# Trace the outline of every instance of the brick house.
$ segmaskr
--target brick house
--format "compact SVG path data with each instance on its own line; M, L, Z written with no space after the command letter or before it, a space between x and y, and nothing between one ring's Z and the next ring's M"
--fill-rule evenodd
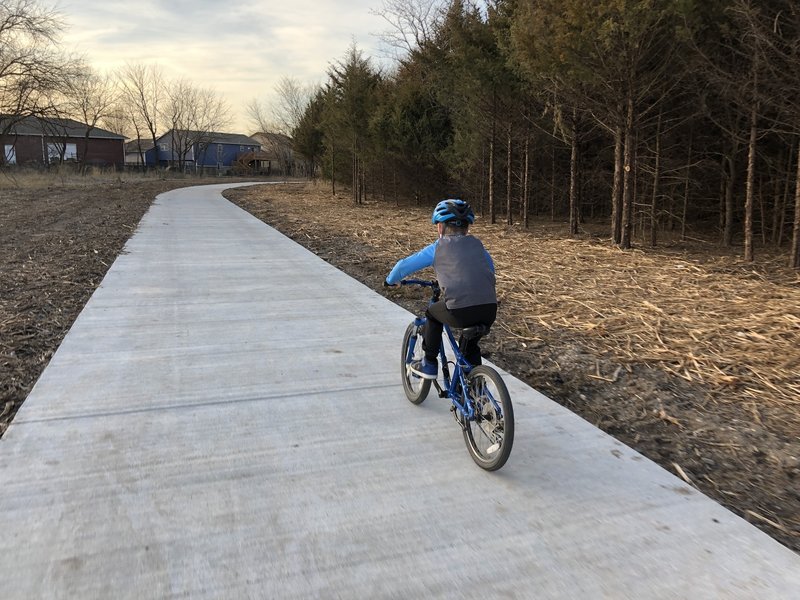
M124 164L125 152L124 146L125 137L103 129L86 125L72 119L27 117L23 118L0 117L0 162L3 166L14 165L47 166L68 162L97 166L113 166L120 169Z

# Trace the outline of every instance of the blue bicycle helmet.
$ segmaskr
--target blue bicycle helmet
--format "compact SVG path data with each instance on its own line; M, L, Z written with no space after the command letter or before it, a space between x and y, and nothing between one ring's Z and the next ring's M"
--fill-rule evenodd
M432 219L432 224L443 223L449 223L457 227L463 227L474 222L474 212L468 203L460 199L447 199L438 203L433 212Z

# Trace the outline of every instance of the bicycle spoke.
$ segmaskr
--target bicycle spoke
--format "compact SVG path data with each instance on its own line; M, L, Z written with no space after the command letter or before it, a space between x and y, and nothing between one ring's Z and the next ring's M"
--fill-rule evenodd
M422 339L419 327L412 323L407 329L402 346L401 367L404 389L407 397L412 403L417 404L422 403L428 394L431 384L431 380L422 379L409 371L409 362L422 359L423 355L422 344ZM413 344L413 351L409 358L409 353Z
M513 442L513 413L507 390L499 375L493 369L478 366L470 376L469 392L475 412L475 417L463 434L475 462L484 469L493 470L501 467L507 459Z

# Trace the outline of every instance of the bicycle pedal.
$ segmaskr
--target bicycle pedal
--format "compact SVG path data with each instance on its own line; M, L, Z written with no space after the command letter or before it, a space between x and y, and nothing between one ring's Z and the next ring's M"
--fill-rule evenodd
M495 443L486 450L487 454L492 454L496 452L500 449L500 445L499 443Z

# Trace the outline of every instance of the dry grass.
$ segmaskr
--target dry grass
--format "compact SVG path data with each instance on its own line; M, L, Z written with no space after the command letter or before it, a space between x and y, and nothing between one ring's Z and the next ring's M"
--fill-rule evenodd
M531 325L579 331L593 348L612 352L620 360L642 362L657 366L677 376L709 384L719 398L736 398L751 404L755 417L762 402L777 403L800 414L800 286L788 272L772 280L756 277L745 266L732 267L726 257L702 263L657 252L622 251L592 242L537 238L524 232L504 232L490 226L485 236L501 268L499 277L502 294L516 305L528 307L515 324L520 336L533 335Z
M32 190L62 188L86 188L104 184L148 182L166 180L167 176L163 171L135 172L127 172L117 171L113 168L90 167L85 174L81 174L76 165L62 165L46 170L20 168L8 169L0 169L0 189ZM169 180L178 180L197 181L198 177L176 173L169 173ZM212 178L208 177L205 181L212 182Z

